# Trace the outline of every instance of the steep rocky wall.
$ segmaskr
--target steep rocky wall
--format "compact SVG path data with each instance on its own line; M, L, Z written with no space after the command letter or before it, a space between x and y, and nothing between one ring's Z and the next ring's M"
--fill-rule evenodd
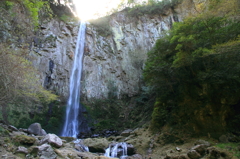
M144 66L144 62L147 57L147 53L153 46L158 38L164 35L165 31L171 29L173 22L182 21L184 17L195 12L194 8L195 6L193 1L185 0L182 4L176 7L166 10L164 14L160 15L143 15L139 17L130 16L125 12L120 12L111 16L109 22L108 21L112 34L106 37L98 33L97 28L90 24L88 25L87 30L85 49L85 54L83 63L82 90L83 99L100 98L106 98L110 95L120 98L124 95L131 96L129 97L136 95L140 90L143 83L142 76L142 71Z
M89 23L87 27L86 33L85 51L83 63L83 69L81 82L82 86L81 92L83 100L88 100L92 98L106 98L115 96L121 98L124 94L130 97L139 93L143 84L142 73L144 66L144 62L147 57L147 53L153 46L155 42L159 37L164 36L165 31L170 29L173 23L177 21L182 21L184 17L195 12L194 2L190 0L186 0L177 7L166 10L164 14L158 15L144 15L136 17L130 16L125 11L114 14L110 16L108 22L111 33L106 37L99 32L97 27ZM34 58L33 62L35 66L39 71L39 76L44 87L55 91L62 96L67 97L69 92L69 81L74 54L79 24L77 22L67 23L55 20L51 20L41 25L41 29L33 39L31 50L31 53Z
M31 54L34 58L33 59L33 63L39 71L39 76L44 87L48 89L54 90L58 94L67 97L69 92L69 81L72 65L77 37L78 31L78 26L79 26L77 22L65 23L61 21L51 20L41 25L41 30L33 39L31 50Z

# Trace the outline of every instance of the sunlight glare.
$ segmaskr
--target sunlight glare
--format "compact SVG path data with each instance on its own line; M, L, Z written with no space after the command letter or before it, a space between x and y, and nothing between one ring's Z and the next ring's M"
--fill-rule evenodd
M116 8L117 6L120 2L120 0L74 0L75 6L76 4L77 13L80 19L85 21L90 19L94 19L98 17L96 14L103 15L110 11L114 6Z

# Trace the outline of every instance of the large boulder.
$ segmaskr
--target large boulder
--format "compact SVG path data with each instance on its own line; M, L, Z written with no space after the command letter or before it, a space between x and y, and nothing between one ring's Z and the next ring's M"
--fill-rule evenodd
M58 148L62 146L63 144L62 140L56 135L54 134L47 134L40 142L40 144L43 144L48 143L52 145L53 146L58 147Z
M45 130L44 131L39 123L34 123L32 124L28 127L28 133L40 136L44 136L48 134L46 133Z
M88 147L90 152L99 152L104 153L106 148L108 147L109 143L109 141L107 139L103 138L86 138L88 139L84 139L83 143Z
M40 156L39 157L39 159L55 159L57 158L57 154L56 154L51 146L47 144L42 144L44 145L34 147L33 149L32 147L31 155L32 153L34 157Z

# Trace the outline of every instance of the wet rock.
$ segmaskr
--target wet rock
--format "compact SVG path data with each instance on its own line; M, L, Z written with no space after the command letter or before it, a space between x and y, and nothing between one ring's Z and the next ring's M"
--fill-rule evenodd
M89 148L88 147L84 145L83 141L84 140L78 139L74 141L74 147L77 151L84 152L89 152Z
M28 127L28 133L41 136L45 136L46 134L45 129L44 131L39 123L34 123L32 124Z
M106 150L105 156L117 157L126 156L126 155L131 156L135 154L136 152L136 151L133 145L128 143L122 142L118 143L113 143L109 144L108 148Z
M176 149L178 152L183 151L178 147L176 147Z
M40 142L40 144L43 144L48 143L54 146L59 148L60 147L61 147L63 143L62 142L62 141L57 135L53 134L47 134Z
M195 150L190 150L187 154L190 159L197 159L201 158L201 155Z
M104 153L106 148L108 147L109 143L109 141L107 139L103 138L88 138L83 140L84 145L88 146L90 152L100 152Z

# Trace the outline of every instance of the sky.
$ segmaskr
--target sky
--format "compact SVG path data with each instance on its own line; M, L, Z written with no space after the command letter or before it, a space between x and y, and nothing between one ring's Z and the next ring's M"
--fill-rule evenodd
M96 18L96 15L94 14L98 13L103 14L110 11L113 8L117 8L118 4L122 1L120 0L74 0L75 5L76 3L78 15L82 20L87 20L91 19Z

